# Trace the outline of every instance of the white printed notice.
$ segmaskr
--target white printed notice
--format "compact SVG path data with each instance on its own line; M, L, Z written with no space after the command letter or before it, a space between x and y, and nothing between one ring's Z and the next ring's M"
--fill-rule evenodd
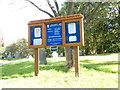
M69 34L73 34L76 33L76 24L74 23L69 23L68 26L68 32Z
M33 45L42 45L42 39L34 39L33 41Z
M41 28L34 28L34 37L41 37Z
M69 36L69 40L70 42L75 41L77 41L77 37L75 36Z

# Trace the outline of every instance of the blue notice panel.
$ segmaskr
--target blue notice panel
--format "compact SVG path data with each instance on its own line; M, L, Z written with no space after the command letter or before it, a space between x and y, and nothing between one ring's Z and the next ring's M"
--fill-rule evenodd
M34 46L37 45L42 45L42 26L33 26L31 27L30 28L30 45Z
M66 22L65 25L65 31L66 43L80 43L80 21L75 21L73 22Z
M60 22L56 23L54 23L46 24L46 46L58 45L62 45L62 23Z

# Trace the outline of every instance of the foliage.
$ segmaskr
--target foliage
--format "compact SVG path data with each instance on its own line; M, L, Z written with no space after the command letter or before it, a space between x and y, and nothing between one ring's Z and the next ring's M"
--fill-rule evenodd
M14 43L10 44L10 45L6 47L5 52L3 54L4 57L7 57L8 54L11 53L11 56L14 57L16 52L18 48L19 47L15 44L17 43Z
M23 61L14 63L10 63L1 67L0 67L2 70L2 77L0 77L1 80L2 78L1 84L2 82L4 86L2 87L6 87L6 84L8 88L13 87L20 87L24 88L31 87L36 88L34 87L47 88L56 88L54 87L61 88L117 88L118 86L118 64L117 55L119 54L113 54L109 55L105 54L102 54L102 56L94 56L96 55L90 56L82 56L78 59L80 59L80 78L75 78L74 73L69 70L67 69L69 68L64 67L65 62L64 58L59 58L55 60L55 59L48 60L48 64L46 65L40 65L40 76L36 77L34 77L34 62L32 61Z
M84 15L85 35L85 46L79 48L84 51L85 54L91 54L108 53L119 52L120 50L120 42L119 44L120 37L118 35L120 34L119 30L120 26L119 18L120 16L118 2L113 2L115 3L110 2L106 2L101 4L100 8L99 7L95 14L94 12L94 8L96 8L101 3L95 2L74 2L74 8L72 14L82 14ZM61 12L62 15L66 15L67 11L68 3L65 2L62 7ZM93 16L90 15L93 13L94 13ZM90 22L89 24L87 23L88 21ZM90 18L92 17L92 19Z
M46 57L51 57L52 52L50 52L50 48L45 48L46 53Z
M30 52L32 51L28 49L27 40L25 39L19 39L16 43L18 47L18 50L16 51L20 52L21 57L25 57L29 55L29 51Z
M74 14L80 14L80 13L84 15L85 35L85 45L87 46L81 47L81 50L83 50L85 54L95 54L99 53L114 52L118 52L119 50L119 46L118 48L119 43L114 41L116 43L114 44L108 48L106 48L108 44L106 44L106 37L107 36L101 35L105 33L100 31L102 31L105 30L105 26L110 26L108 29L109 30L113 29L113 27L111 27L111 24L107 23L106 24L107 20L103 25L102 27L101 24L103 21L104 23L104 19L109 18L114 19L118 14L116 10L117 8L118 3L99 2L100 3L92 2L65 2L63 5L62 9L59 12L59 8L58 5L57 0L55 0L53 1L54 5L51 4L50 0L46 0L47 3L50 9L52 10L53 14L53 15L47 11L43 9L39 6L30 0L24 0L30 3L34 6L40 11L44 12L45 13L51 17L55 17L60 16ZM73 62L72 57L75 57L72 55L72 51L70 47L65 47L66 55L66 65L67 67L71 67L73 66ZM105 39L102 40L103 36ZM100 20L101 22L100 24L99 22ZM49 56L48 52L47 55L48 56ZM48 48L47 51L49 52ZM112 39L114 40L113 37ZM96 27L97 26L99 27ZM99 33L100 32L100 35ZM98 37L100 38L97 38Z
M64 47L58 47L58 51L57 52L59 56L62 52L63 56L65 56L64 49ZM52 57L52 53L54 53L50 51L50 48L46 48L46 57Z
M33 56L33 49L29 49L27 44L27 40L23 38L22 39L18 39L17 42L13 43L6 47L6 49L4 53L5 56L6 54L6 56L11 52L12 57L14 58L15 57L15 53L18 52L19 53L21 58L24 57L31 55Z
M63 54L63 56L65 56L64 49L64 47L58 47L58 54L64 53Z

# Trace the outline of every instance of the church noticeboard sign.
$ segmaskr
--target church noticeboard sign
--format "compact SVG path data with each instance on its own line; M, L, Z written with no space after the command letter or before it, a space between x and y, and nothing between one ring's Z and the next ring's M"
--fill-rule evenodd
M70 46L82 46L84 45L84 41L83 24L83 15L79 14L75 14L77 15L72 15L60 17L53 18L40 20L30 21L28 24L29 27L28 32L28 44L29 48L41 48L55 46L63 47Z
M60 17L58 17L47 19L31 21L28 24L28 47L30 48L34 48L35 54L35 76L38 76L39 70L39 48L45 48L50 47L51 49L51 51L55 51L60 47L74 46L74 53L75 69L75 76L78 77L79 77L79 63L78 58L79 54L78 53L79 49L78 46L83 46L84 44L84 40L83 23L83 15L79 14L75 14L77 15L72 15Z

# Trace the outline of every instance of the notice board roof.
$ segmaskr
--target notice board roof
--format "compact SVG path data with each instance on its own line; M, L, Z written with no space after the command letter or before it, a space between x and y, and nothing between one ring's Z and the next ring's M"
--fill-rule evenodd
M84 18L84 16L80 14L76 14L74 15L64 16L58 17L47 19L37 20L31 21L27 24L30 25L37 24L50 22L61 21L66 20L77 19Z

